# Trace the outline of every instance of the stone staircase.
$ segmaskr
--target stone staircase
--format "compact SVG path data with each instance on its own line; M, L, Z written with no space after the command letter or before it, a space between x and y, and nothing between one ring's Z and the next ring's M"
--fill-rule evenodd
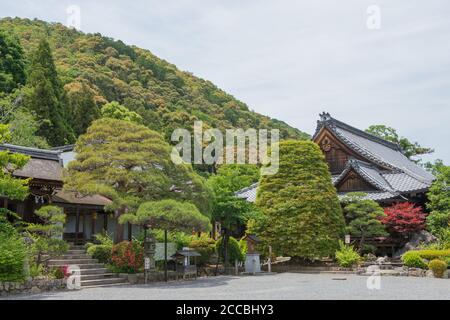
M125 278L120 278L109 270L101 263L99 263L97 259L92 259L86 252L84 246L72 245L71 246L67 253L55 259L49 260L49 266L56 267L60 267L70 265L75 265L79 266L81 275L80 279L82 288L87 288L103 286L119 285L128 284Z

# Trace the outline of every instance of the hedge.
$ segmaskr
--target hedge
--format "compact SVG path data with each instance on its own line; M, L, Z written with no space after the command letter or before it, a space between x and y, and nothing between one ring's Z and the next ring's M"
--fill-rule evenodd
M403 263L407 266L414 267L426 268L427 264L426 261L430 261L433 260L438 259L446 261L450 260L450 250L413 250L409 251L402 255L402 259ZM421 262L416 261L418 258L422 259Z

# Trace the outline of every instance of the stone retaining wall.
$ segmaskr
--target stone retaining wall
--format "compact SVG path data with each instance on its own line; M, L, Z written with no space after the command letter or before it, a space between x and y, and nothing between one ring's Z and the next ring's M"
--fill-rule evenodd
M41 292L58 290L66 288L66 279L34 279L21 282L0 282L0 296L7 296L11 295L24 293L33 294L41 293Z

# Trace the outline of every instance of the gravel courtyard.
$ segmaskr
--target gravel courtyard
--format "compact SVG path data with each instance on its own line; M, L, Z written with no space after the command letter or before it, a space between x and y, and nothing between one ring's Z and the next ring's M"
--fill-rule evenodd
M271 275L238 277L225 276L199 279L195 281L174 282L132 286L127 285L87 289L76 291L69 291L46 293L34 295L11 297L7 299L32 299L95 300L114 299L189 300L211 299L224 300L255 299L273 299L277 300L304 299L408 299L441 299L450 300L450 279L440 279L404 277L382 277L381 282L381 288L371 290L367 288L367 277L352 275L311 274L283 273Z

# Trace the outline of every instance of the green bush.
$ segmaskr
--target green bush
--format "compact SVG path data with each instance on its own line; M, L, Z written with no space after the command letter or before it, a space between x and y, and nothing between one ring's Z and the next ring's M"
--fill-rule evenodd
M231 237L229 237L228 246L228 262L233 265L235 260L241 261L244 261L245 257L240 248L239 243L235 238ZM216 242L216 251L220 256L223 261L224 257L224 254L223 237Z
M445 258L450 257L450 250L417 250L419 251L415 251L420 255L421 258L428 260L441 259Z
M102 244L100 245L94 245L90 246L87 250L87 252L93 259L97 259L100 263L111 263L112 251L113 246L111 245L106 245Z
M20 281L24 279L24 263L27 258L27 250L25 244L23 240L17 233L13 234L0 234L0 281Z
M178 250L182 249L184 247L188 247L191 240L191 236L183 232L174 231L172 232L168 232L168 242L172 242L176 244ZM159 229L153 231L153 233L157 242L164 242L164 231ZM143 242L143 233L141 236Z
M362 259L358 252L351 246L349 246L345 245L342 241L339 241L339 250L336 251L335 254L336 259L340 267L349 268L359 264Z
M403 254L401 258L404 265L408 267L426 269L427 265L423 258L420 255L418 251L409 251L404 254Z
M431 261L428 266L431 271L432 271L434 276L437 278L443 278L444 274L447 269L447 264L445 261L437 259L435 259Z
M32 263L29 268L30 277L32 278L36 278L37 277L42 276L45 274L45 270L43 265L39 264Z
M209 236L208 234L202 233L200 237L195 236L191 237L191 240L188 246L193 249L200 253L201 255L202 256L197 259L197 263L200 265L204 265L210 262L212 256L215 252L215 249L216 241Z

